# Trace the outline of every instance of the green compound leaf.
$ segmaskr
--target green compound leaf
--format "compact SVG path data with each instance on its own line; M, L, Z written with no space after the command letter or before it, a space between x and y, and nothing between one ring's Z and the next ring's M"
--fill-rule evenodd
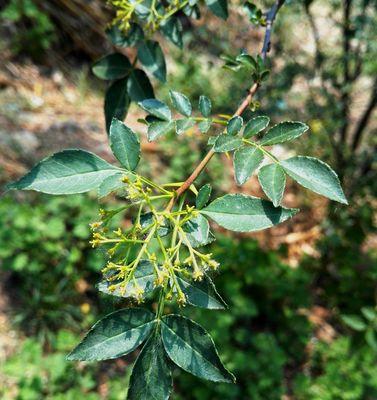
M283 169L278 164L274 163L265 166L260 169L258 176L259 181L262 188L264 192L267 196L273 203L275 207L279 206L283 197L286 181L285 173Z
M136 349L150 334L155 324L155 316L149 310L138 308L129 308L120 310L109 314L94 325L82 341L67 357L68 360L97 361L117 358L125 355Z
M101 79L106 80L111 80L123 78L129 73L132 67L128 59L125 55L118 53L114 53L106 56L96 62L92 67L92 71L95 76Z
M185 224L184 223L183 230L186 232L186 236L192 247L198 247L206 245L212 242L214 239L211 233L210 234L210 229L209 224L206 218L199 214L198 216L193 218Z
M205 134L206 133L207 133L210 128L212 124L212 120L211 119L207 119L198 123L198 127L201 133Z
M117 190L118 189L125 187L125 184L122 182L122 178L127 174L120 172L106 178L103 181L100 185L98 189L98 198L102 198Z
M243 146L234 152L233 162L235 174L235 180L238 185L242 185L250 178L253 173L259 166L262 163L264 156L263 152L259 149L248 146Z
M182 36L183 28L180 19L174 16L173 16L161 23L161 30L164 36L166 37L174 44L178 47L181 48L183 47L183 43Z
M195 126L195 121L191 118L185 118L183 119L179 119L175 121L175 129L177 134L180 135L184 133L188 130Z
M266 134L262 139L260 143L262 145L272 145L292 140L300 136L310 128L307 125L301 122L295 122L287 121L278 124L272 127Z
M171 111L168 106L164 103L156 99L147 99L138 103L139 106L146 111L152 115L162 120L166 121L170 121L171 119Z
M146 67L149 72L153 74L156 78L162 82L166 82L166 68L165 59L159 43L155 41L148 40L141 43L138 48L138 58L142 64Z
M55 154L42 160L37 164L25 175L19 180L8 185L7 189L24 190L33 190L49 194L68 194L83 193L98 188L104 179L119 172L118 168L110 164L93 153L82 150L74 149L69 149Z
M202 115L206 118L210 117L212 108L211 101L209 98L203 95L201 95L199 99L199 109Z
M191 116L192 110L192 106L189 99L183 94L175 91L170 90L169 93L172 104L175 109L181 114L187 117Z
M344 204L348 204L340 184L337 174L325 163L313 157L297 156L280 162L281 165L289 176L304 187L314 192Z
M169 315L163 317L161 326L163 343L166 351L171 360L182 369L200 378L216 382L224 382L231 383L235 382L235 378L223 365L220 360L211 336L200 325L185 317L177 315Z
M154 284L155 276L153 264L147 260L141 260L134 274L134 279L133 279L123 287L117 285L122 283L124 281L109 281L105 279L98 283L97 287L100 292L110 295L119 297L128 298L132 298L139 299L140 297L139 293L142 291L142 297L144 297L155 290ZM108 278L112 278L109 275Z
M205 3L212 12L212 13L221 18L225 20L228 18L228 5L227 0L205 0Z
M116 24L106 31L106 33L111 42L116 46L123 47L130 47L135 46L138 42L144 38L144 34L142 29L139 25L135 23L131 23L130 28L127 33L122 32Z
M206 184L202 186L198 192L196 199L196 208L199 209L203 208L208 202L212 191L212 188L210 184Z
M245 126L244 130L243 135L245 138L249 138L257 134L263 130L269 125L270 119L269 117L265 116L258 116L260 117L251 118Z
M148 136L148 141L153 141L157 139L158 137L169 134L170 133L175 132L175 125L174 121L167 122L165 121L157 121L159 122L154 122L149 125L147 134Z
M172 389L172 380L170 362L164 350L160 333L156 333L152 334L142 349L135 363L130 379L127 400L168 400Z
M227 229L238 232L249 232L262 230L273 226L285 221L295 215L299 209L289 209L282 207L274 207L271 202L254 197L241 194L229 194L215 200L199 212L209 217L221 226Z
M127 78L123 78L112 83L109 87L106 92L105 99L104 108L106 127L107 132L109 133L110 126L113 118L116 118L122 121L126 116L130 103L130 98L127 92L128 80Z
M153 88L145 72L139 69L134 69L130 74L127 84L127 90L130 97L132 101L138 102L143 100L148 99L154 98L154 93Z
M241 129L243 124L243 120L242 117L236 116L234 117L233 117L229 120L226 128L227 130L227 134L230 135L234 136L238 134L239 133Z
M136 168L139 162L140 158L140 143L138 138L136 134L122 122L114 118L110 127L110 146L115 156L118 160L127 170L132 171Z
M180 287L183 292L186 296L188 304L202 308L211 309L224 309L228 307L216 290L216 289L212 281L209 277L205 275L201 281L197 281L191 280L187 278L182 275L177 275L177 280Z
M214 144L214 151L217 152L226 152L234 150L242 146L243 144L242 140L240 137L228 135L227 134L223 134L218 136Z

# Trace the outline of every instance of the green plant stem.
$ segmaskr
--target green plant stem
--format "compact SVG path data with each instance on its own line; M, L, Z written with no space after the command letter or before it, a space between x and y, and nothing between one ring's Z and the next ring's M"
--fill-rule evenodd
M242 139L243 142L248 144L259 149L260 150L268 157L274 162L279 164L280 162L272 153L267 150L262 146L255 142L247 140L248 139Z

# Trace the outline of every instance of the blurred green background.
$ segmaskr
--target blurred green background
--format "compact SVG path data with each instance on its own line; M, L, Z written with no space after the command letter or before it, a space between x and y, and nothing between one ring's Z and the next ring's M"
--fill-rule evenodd
M211 332L225 364L237 377L238 385L206 383L176 369L172 399L236 400L377 400L377 239L376 232L377 62L377 2L368 0L292 1L280 11L273 35L273 48L270 59L271 77L256 96L261 108L249 112L249 116L265 113L275 121L299 119L309 124L312 132L289 149L280 146L275 150L283 157L295 152L320 157L337 170L350 203L349 207L338 206L298 188L290 181L284 204L301 207L301 213L289 223L258 235L239 235L217 232L218 239L209 249L221 264L220 273L215 279L219 291L230 306L223 312L185 308L184 312L196 319ZM98 293L94 288L105 261L105 255L89 246L89 223L97 219L98 202L94 194L66 197L52 197L30 193L7 193L0 198L0 398L5 400L118 399L125 397L131 364L136 354L109 362L94 363L73 363L65 361L65 355L95 321L123 303ZM110 160L102 112L104 85L91 75L90 62L112 50L103 33L113 13L102 1L57 1L11 0L0 2L0 30L2 59L0 63L0 184L17 178L42 157L67 147L80 147L92 150ZM234 55L243 48L254 54L259 51L264 29L253 26L234 4L227 24L205 12L201 21L189 21L182 16L185 33L185 49L179 50L162 41L168 60L168 84L162 88L155 82L157 96L166 99L169 87L183 92L196 102L200 93L209 96L217 113L229 112L236 107L248 85L248 75L222 70L221 53ZM168 138L164 147L146 142L142 125L138 124L139 111L132 107L126 120L142 135L145 156L142 171L159 180L181 180L206 151L205 138L193 132L182 138ZM231 162L225 157L215 160L201 180L213 182L217 193L238 190L233 182ZM262 196L254 177L242 190L246 193ZM120 199L105 199L100 207L113 207ZM264 9L271 3L258 2Z

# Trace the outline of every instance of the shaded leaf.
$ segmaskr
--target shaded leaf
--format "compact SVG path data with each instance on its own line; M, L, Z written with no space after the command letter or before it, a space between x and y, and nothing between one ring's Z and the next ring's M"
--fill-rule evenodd
M176 315L169 315L163 317L161 326L163 343L166 351L171 360L180 367L186 371L198 377L217 382L226 382L231 383L235 381L234 377L222 364L219 357L211 336L199 325L186 317Z
M247 146L243 146L234 152L233 162L235 174L235 178L238 185L243 185L247 181L262 162L264 157L263 153L260 149Z
M232 231L243 232L248 232L262 230L273 226L285 221L295 215L299 211L296 209L289 209L282 207L274 207L271 202L254 197L241 194L228 194L215 200L199 212L209 217L221 226Z
M172 380L170 363L165 353L160 333L156 332L150 336L140 353L134 365L130 379L127 400L168 400L172 389Z
M134 274L134 278L123 287L118 285L125 281L120 281L114 280L110 281L108 280L111 276L107 276L108 279L103 279L97 286L98 290L103 293L114 296L126 298L131 298L140 299L140 290L143 291L142 297L144 297L150 293L155 289L154 284L155 276L153 264L148 260L141 260Z
M210 117L212 108L211 102L209 98L203 95L201 95L199 99L199 109L202 115L206 118Z
M104 179L103 181L100 185L98 189L98 197L100 198L104 197L117 190L118 189L125 187L125 185L122 181L122 178L126 175L123 173L117 173Z
M106 127L108 134L113 117L123 121L127 114L130 103L130 99L127 92L128 78L122 78L124 79L117 80L110 85L106 92L105 99L104 107Z
M140 223L142 228L144 229L151 226L155 221L155 220L154 216L152 212L147 212L149 213L142 214L140 217ZM162 225L164 226L160 226L157 230L158 236L163 237L170 233L170 227L168 226Z
M210 184L205 184L205 185L201 187L197 195L196 200L196 208L199 209L203 208L208 202L212 191L212 188Z
M154 98L154 93L153 88L148 77L145 72L139 69L134 69L130 74L127 84L127 90L130 97L134 102L144 101L142 100Z
M238 134L239 133L241 129L243 124L243 120L242 117L236 116L234 116L228 121L226 129L227 129L227 134L230 135L234 136Z
M139 162L140 158L140 143L138 138L136 134L128 127L122 122L114 118L111 124L110 129L110 146L115 156L122 165L128 170L133 171L137 166Z
M180 48L184 47L183 46L182 35L183 30L181 22L179 18L175 16L173 16L166 20L161 24L161 30L164 36L168 38L171 42Z
M225 20L228 18L228 5L227 0L205 0L205 3L212 12L217 16Z
M107 80L111 80L123 78L129 73L132 67L128 59L125 55L118 53L114 53L106 56L97 61L92 67L92 71L94 75L101 79Z
M217 292L215 287L213 283L209 277L205 275L201 281L190 280L182 275L177 275L177 280L180 287L183 292L186 296L186 299L189 304L195 306L208 309L224 309L228 306L226 304Z
M167 81L166 80L166 65L164 56L159 43L155 41L148 40L141 43L138 48L138 58L140 61L148 70L151 73L158 79L163 82Z
M131 23L129 31L125 33L116 25L114 25L107 30L106 33L111 42L116 46L123 47L130 47L135 46L138 42L144 38L144 34L142 29L139 25L135 23Z
M131 352L139 346L149 335L155 323L155 315L145 309L137 308L129 308L116 311L108 315L96 323L91 329L82 341L67 357L68 360L85 360L85 361L113 359L123 356Z
M259 181L262 188L264 192L267 196L273 203L275 207L279 206L283 197L286 181L285 173L278 163L274 163L265 166L260 169L258 176Z
M186 233L186 236L190 243L192 247L196 247L203 246L212 242L214 239L210 233L209 224L206 218L199 214L199 215L191 219L183 225L183 229Z

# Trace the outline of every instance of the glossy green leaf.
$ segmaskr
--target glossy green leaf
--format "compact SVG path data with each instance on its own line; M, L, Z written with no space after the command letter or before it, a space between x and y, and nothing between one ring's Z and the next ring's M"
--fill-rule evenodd
M140 297L140 291L144 292L141 295L144 299L144 296L150 293L155 289L154 284L155 276L153 264L147 260L141 260L134 274L134 278L123 287L118 285L124 281L115 281L117 280L110 281L107 279L102 280L97 286L98 290L103 293L114 296L126 298L132 298L139 299ZM108 275L107 278L111 278Z
M259 149L254 147L247 146L243 146L234 152L233 162L235 174L235 179L238 185L242 185L251 177L255 170L259 167L263 160L264 156L263 152Z
M180 135L184 133L195 126L195 121L191 118L186 118L182 119L179 119L175 121L176 132L179 136Z
M286 121L278 124L272 127L266 134L262 139L260 143L262 145L272 145L292 140L300 136L310 128L307 125L301 122Z
M170 121L171 119L171 111L168 106L164 103L156 99L147 99L138 103L139 106L152 115L162 120L166 121Z
M206 118L210 117L212 108L212 105L210 100L208 97L201 95L199 99L199 109L202 115Z
M285 173L278 163L274 163L262 167L259 172L258 177L261 186L264 192L267 196L273 203L275 207L279 206L282 200L285 188L286 180Z
M219 357L211 336L199 325L186 317L176 315L169 315L163 317L161 326L163 343L166 351L171 360L181 368L197 377L217 382L226 382L231 383L235 381L234 377L222 364Z
M210 119L206 119L208 120L200 121L198 124L198 128L200 131L200 132L204 134L207 133L210 128L212 124L212 120Z
M373 321L376 320L377 322L377 311L372 307L362 307L361 310L361 312L365 318L369 321Z
M357 315L342 315L341 318L346 325L353 329L357 331L362 331L366 330L367 326L361 317Z
M183 32L182 24L179 18L174 16L169 18L162 23L161 24L161 30L164 36L166 37L174 44L178 47L181 48L183 47L182 32Z
M155 316L149 310L138 308L129 308L116 311L108 315L96 323L91 329L82 341L67 357L68 360L81 360L85 361L113 359L126 355L136 349L150 334L155 323Z
M110 127L110 146L115 156L118 160L127 170L132 171L136 168L139 162L140 158L140 143L138 138L136 134L128 127L122 122L114 118Z
M138 58L142 64L146 67L149 72L153 74L156 78L163 82L167 81L166 80L166 68L165 59L159 43L155 41L148 40L141 43L138 48Z
M212 242L214 239L210 231L209 223L205 217L199 214L199 215L193 218L189 221L183 225L183 229L186 233L186 237L190 243L193 248L206 245Z
M196 208L199 209L203 208L208 202L212 191L212 188L210 184L204 184L206 185L202 186L198 192L196 199Z
M314 192L344 204L348 204L347 200L345 197L337 175L327 164L313 157L297 156L280 162L281 165L290 177L306 188Z
M127 92L128 78L122 78L124 79L117 80L110 85L106 92L105 99L104 107L106 127L108 134L113 117L123 121L127 114L130 103L130 98Z
M117 190L117 189L124 188L125 184L122 182L122 178L127 174L124 173L117 173L104 179L100 185L98 189L98 197L100 198L104 197Z
M128 75L132 67L128 59L125 55L118 53L114 53L106 56L96 62L92 67L92 71L94 75L101 79L107 80L111 80L123 78Z
M228 135L227 134L223 134L218 136L214 144L214 151L217 152L226 152L234 150L242 146L243 144L242 140L240 137Z
M26 174L19 180L8 185L8 189L23 190L33 190L50 194L70 194L86 192L98 188L104 179L119 172L119 169L92 153L83 150L73 149L62 151L44 159L34 166L31 171Z
M217 16L225 20L228 18L228 5L227 0L205 0L205 3L212 12Z
M130 47L135 46L138 42L144 38L144 34L142 29L139 25L135 23L131 23L130 29L125 33L116 25L114 25L107 30L106 33L111 42L116 46L123 47Z
M241 194L228 194L215 200L199 212L209 217L221 226L232 231L243 232L248 232L262 230L273 226L285 221L295 215L299 211L296 209L289 209L282 207L274 207L271 202L254 197Z
M127 400L168 400L172 389L172 380L170 363L164 350L160 333L155 332L147 341L141 351L134 365L130 379Z
M265 116L260 116L250 119L248 122L245 126L244 130L243 135L245 138L249 138L257 134L263 130L269 125L270 119L269 117Z
M242 127L243 123L243 121L242 117L237 116L233 116L228 122L226 127L228 135L232 135L233 136L237 135L240 131Z
M166 122L167 121L163 121L159 122L154 122L149 125L147 135L148 133L148 141L153 141L160 137L161 136L166 135L170 133L175 132L175 125L174 121Z
M171 91L169 92L171 101L174 108L181 114L187 117L191 115L192 110L192 106L189 99L183 94L175 91Z
M202 308L211 309L224 309L228 306L226 304L217 292L215 287L213 283L209 277L205 275L201 281L196 281L187 278L182 275L177 275L177 281L181 289L185 295L188 304Z
M127 84L127 90L130 97L134 102L144 101L142 100L154 98L154 93L153 88L150 82L148 77L145 72L139 69L134 69L130 74Z

